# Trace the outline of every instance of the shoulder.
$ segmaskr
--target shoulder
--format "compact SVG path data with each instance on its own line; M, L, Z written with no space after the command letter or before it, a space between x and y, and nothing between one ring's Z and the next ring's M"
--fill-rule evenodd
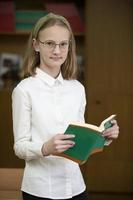
M65 80L65 84L68 86L74 87L82 89L84 89L84 87L82 83L75 79L73 80Z
M82 91L85 92L85 87L84 86L80 81L76 80L65 80L65 83L67 87L71 87L73 89L78 91Z
M27 90L33 87L34 83L34 77L30 77L26 78L22 80L18 83L14 89L18 89Z
M30 89L32 86L32 79L33 78L29 77L27 78L26 78L20 81L13 90L12 94L13 93L17 93L19 92L26 93L29 89L30 91Z

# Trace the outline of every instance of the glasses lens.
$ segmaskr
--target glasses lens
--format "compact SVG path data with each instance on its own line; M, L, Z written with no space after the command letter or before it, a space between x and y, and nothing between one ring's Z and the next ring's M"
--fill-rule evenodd
M61 42L59 45L61 50L62 49L66 49L68 47L69 43L66 41L65 42Z
M54 41L47 41L44 43L47 48L51 49L55 48L56 44Z

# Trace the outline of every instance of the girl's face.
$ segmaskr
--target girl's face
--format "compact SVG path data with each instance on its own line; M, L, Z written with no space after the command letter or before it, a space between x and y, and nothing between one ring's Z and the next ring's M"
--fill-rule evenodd
M67 57L69 46L69 41L70 35L69 31L65 28L61 26L57 25L53 25L55 26L49 27L47 28L41 31L40 31L38 39L33 42L34 49L40 53L40 68L50 71L51 69L52 71L54 70L59 72L60 70L61 65L64 63Z

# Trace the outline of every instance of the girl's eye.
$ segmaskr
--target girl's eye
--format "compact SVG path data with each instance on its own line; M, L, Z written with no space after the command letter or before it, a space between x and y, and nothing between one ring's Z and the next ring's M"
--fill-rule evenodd
M67 42L63 42L61 43L60 44L61 47L65 47L69 44Z
M60 45L61 48L63 49L67 48L68 44L67 42L61 42Z
M54 47L55 45L55 43L51 41L47 41L49 42L46 42L46 45L49 47Z

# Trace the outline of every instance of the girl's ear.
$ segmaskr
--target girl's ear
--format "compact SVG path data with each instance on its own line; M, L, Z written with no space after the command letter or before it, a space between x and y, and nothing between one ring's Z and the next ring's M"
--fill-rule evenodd
M36 52L39 52L39 43L34 37L33 42L33 47Z

